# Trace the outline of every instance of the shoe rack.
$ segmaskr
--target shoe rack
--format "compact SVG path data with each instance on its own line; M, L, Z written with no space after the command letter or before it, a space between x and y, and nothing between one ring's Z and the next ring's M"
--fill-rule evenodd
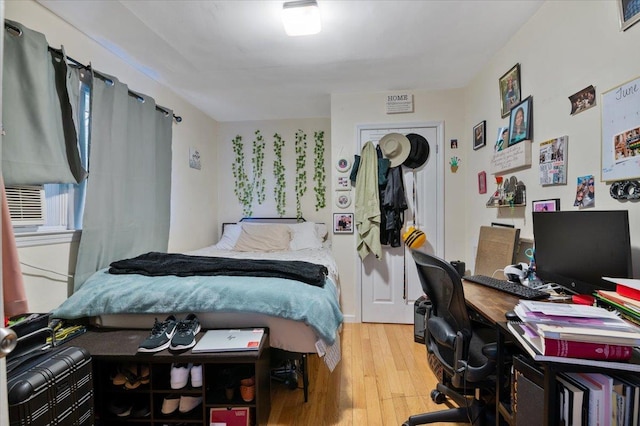
M170 426L177 425L197 425L210 426L211 409L246 411L249 415L249 425L266 425L270 414L270 355L269 336L266 330L258 351L194 354L189 350L176 354L166 350L154 353L137 353L137 345L148 336L148 330L91 330L73 340L73 345L83 347L88 350L93 359L94 373L96 426L137 425ZM202 386L193 388L190 375L186 385L180 389L173 389L171 385L171 370L174 363L202 365ZM199 397L203 401L185 414L177 410L168 416L162 413L163 403L167 397L172 400L178 396L183 397L185 406L194 406ZM176 400L166 405L175 407ZM197 337L198 340L205 332L201 332ZM127 413L129 406L133 410Z

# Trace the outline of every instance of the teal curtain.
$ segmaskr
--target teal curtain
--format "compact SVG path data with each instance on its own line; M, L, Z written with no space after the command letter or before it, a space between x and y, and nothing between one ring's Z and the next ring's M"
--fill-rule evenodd
M57 183L79 183L86 177L86 172L81 165L73 113L78 100L78 82L77 71L68 66L64 52L50 51L44 35L11 21L5 21L2 99L4 106L2 120L6 132L2 146L2 173L6 185Z
M73 289L78 290L92 273L107 266L113 261L138 255L150 251L166 251L168 246L170 212L172 111L157 109L153 99L147 96L134 94L116 78L102 75L93 79L90 129L91 139L89 158L90 174L87 180L86 201Z

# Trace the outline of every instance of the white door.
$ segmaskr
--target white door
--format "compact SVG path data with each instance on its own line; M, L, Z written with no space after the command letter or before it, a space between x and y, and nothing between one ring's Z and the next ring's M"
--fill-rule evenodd
M374 126L362 126L358 128L358 153L367 141L372 141L375 145L385 134L392 133L408 134L414 133L425 137L429 143L430 153L427 162L417 170L403 169L406 196L409 208L404 212L405 229L413 224L414 214L416 225L427 235L427 243L420 249L442 257L444 251L443 236L444 231L443 212L443 190L444 186L443 169L443 127L442 123L425 123L421 124ZM360 264L360 287L362 322L397 323L414 323L414 302L422 293L415 266L410 253L403 244L399 247L383 246L382 255L380 261L370 254L364 261L357 260ZM414 184L416 189L416 206L413 194Z

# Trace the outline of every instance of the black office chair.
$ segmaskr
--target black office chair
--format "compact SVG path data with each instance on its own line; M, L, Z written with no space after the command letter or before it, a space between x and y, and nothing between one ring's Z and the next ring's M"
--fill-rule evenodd
M484 326L470 320L465 301L462 282L460 276L451 264L439 258L417 251L412 251L422 288L430 300L425 317L425 344L430 368L438 378L437 388L431 392L432 401L442 404L448 397L455 401L459 408L410 416L404 425L409 426L437 422L467 422L475 425L483 423L485 414L491 414L485 400L495 396L496 347L497 332L494 327Z

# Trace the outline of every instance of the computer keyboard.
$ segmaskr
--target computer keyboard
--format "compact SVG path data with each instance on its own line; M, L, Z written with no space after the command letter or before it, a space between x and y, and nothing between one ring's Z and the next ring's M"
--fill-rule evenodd
M528 287L521 284L482 275L471 275L469 276L463 276L462 278L469 281L504 292L515 296L522 299L534 300L545 299L549 297L548 293L543 291Z

